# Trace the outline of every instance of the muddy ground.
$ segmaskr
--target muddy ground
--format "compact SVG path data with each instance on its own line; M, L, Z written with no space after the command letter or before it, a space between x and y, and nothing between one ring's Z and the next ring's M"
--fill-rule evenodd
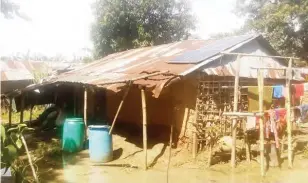
M167 182L167 174L166 172L168 160L168 146L163 143L156 143L149 145L148 156L148 162L149 170L143 171L144 157L141 144L141 140L137 143L132 143L132 139L128 139L119 135L113 135L114 159L113 161L103 165L94 164L90 163L88 149L75 154L69 155L63 155L62 158L54 159L45 159L39 164L40 170L40 177L43 182L50 182L83 183L87 182L92 183L104 182L108 183L129 182L141 182L148 183ZM199 154L196 160L192 160L191 153L187 149L178 147L172 150L172 155L169 173L169 182L176 183L199 183L197 182L223 183L227 182L234 183L253 183L257 182L268 183L304 183L308 182L308 159L303 158L302 151L297 151L294 160L294 168L291 170L287 168L287 157L285 153L282 156L284 160L282 164L281 168L275 167L270 167L266 174L265 178L260 177L260 166L255 157L249 165L243 160L239 163L235 169L230 168L230 163L226 162L220 162L207 169L207 152L203 152ZM299 139L308 141L308 135L301 135Z

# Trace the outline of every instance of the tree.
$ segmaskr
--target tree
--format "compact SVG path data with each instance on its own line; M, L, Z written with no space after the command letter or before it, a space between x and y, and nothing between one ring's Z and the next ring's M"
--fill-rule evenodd
M100 57L111 53L139 47L168 43L185 39L189 36L190 30L194 29L193 18L190 12L189 4L184 0L98 0L94 5L94 10L95 22L92 27L91 34L95 50L95 57Z
M306 0L237 0L237 8L239 15L247 17L247 20L245 24L249 29L263 34L270 42L276 50L277 49L282 55L291 56L295 56L300 57L306 60L308 59L308 1Z

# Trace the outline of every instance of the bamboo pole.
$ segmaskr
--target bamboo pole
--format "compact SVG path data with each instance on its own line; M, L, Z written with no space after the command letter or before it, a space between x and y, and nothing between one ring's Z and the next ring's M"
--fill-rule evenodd
M193 133L192 142L193 140L192 145L192 153L194 160L196 158L197 152L197 132L194 131Z
M209 147L208 162L207 168L208 167L210 167L212 163L213 148L213 139L214 138L210 137L209 144L210 142Z
M183 119L181 132L180 135L182 137L184 137L186 132L187 124L188 116L189 112L189 108L187 107L185 107L184 115Z
M233 111L236 112L237 112L238 108L239 86L239 74L240 64L239 62L240 56L237 56L237 58L235 62L236 66L235 80L234 93L234 102ZM236 127L237 119L233 119L232 122L232 143L231 160L231 166L233 169L236 165Z
M83 112L84 114L83 118L84 116L85 131L86 136L85 136L87 140L88 135L87 124L87 97L88 99L87 94L87 88L84 88L84 112Z
M244 120L244 125L243 129L245 130L244 133L245 146L246 154L246 159L247 163L250 163L251 161L250 147L249 138L248 140L247 125L247 121L246 124Z
M20 116L20 123L23 123L24 111L24 103L25 97L22 93L21 98L21 103Z
M115 116L113 120L112 125L109 131L109 135L113 134L112 133L112 131L114 127L116 121L120 111L126 98L131 87L132 82L129 82L128 87L123 96L118 108Z
M263 176L265 175L264 168L265 168L264 163L264 129L264 124L263 117L261 117L259 121L260 127L260 153L261 171L261 175ZM260 69L257 70L258 74L258 81L259 99L259 112L262 113L263 113L263 94L264 94L263 90L264 86L263 71Z
M168 161L167 168L167 183L168 183L169 179L169 170L171 158L172 148L173 134L173 123L170 128L170 134L169 149Z
M291 105L290 98L291 100L290 91L290 84L292 77L292 58L290 58L288 65L287 75L286 80L286 101L287 117L286 115L287 122L288 146L288 167L291 168L293 167L292 156L293 152L292 143L292 131L291 114Z
M255 116L263 116L264 114L265 113L255 112L225 112L221 115L225 116L229 116L240 117Z
M12 101L13 101L11 97L9 99L10 104L9 105L9 127L11 127L12 117Z
M23 136L24 135L21 135L21 139L26 151L28 159L32 172L33 175L36 183L39 183L39 181L34 168L30 154L30 153L27 146L26 142Z
M147 118L146 101L145 90L143 89L141 89L141 94L142 106L143 122L143 143L144 159L145 157L144 162L144 170L147 170Z

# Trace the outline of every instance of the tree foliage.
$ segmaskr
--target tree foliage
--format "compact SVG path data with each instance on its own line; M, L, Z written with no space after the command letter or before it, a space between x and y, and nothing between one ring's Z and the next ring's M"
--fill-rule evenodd
M187 38L191 29L194 29L193 21L194 21L193 17L190 12L190 5L184 0L99 0L93 5L94 10L95 22L92 27L91 34L95 49L95 56L97 57L104 56L111 53L139 47L162 44L182 40Z
M246 26L251 30L262 33L279 52L284 55L301 57L308 60L308 0L237 0L237 11L240 16L245 16L247 19L245 26Z

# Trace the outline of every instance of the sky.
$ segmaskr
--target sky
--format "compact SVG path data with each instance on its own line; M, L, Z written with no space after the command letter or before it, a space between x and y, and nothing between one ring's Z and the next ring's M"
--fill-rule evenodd
M92 4L94 0L15 0L20 6L20 10L26 14L32 20L26 21L17 17L13 19L5 19L1 13L0 16L0 56L21 53L40 53L49 56L62 55L70 59L73 55L80 56L86 54L82 51L85 47L92 49L93 47L90 37L90 28L93 21L93 17L90 5ZM197 20L196 25L196 29L193 33L206 40L212 34L224 32L229 32L241 27L245 21L233 14L233 11L236 0L190 0L192 4L192 11Z

